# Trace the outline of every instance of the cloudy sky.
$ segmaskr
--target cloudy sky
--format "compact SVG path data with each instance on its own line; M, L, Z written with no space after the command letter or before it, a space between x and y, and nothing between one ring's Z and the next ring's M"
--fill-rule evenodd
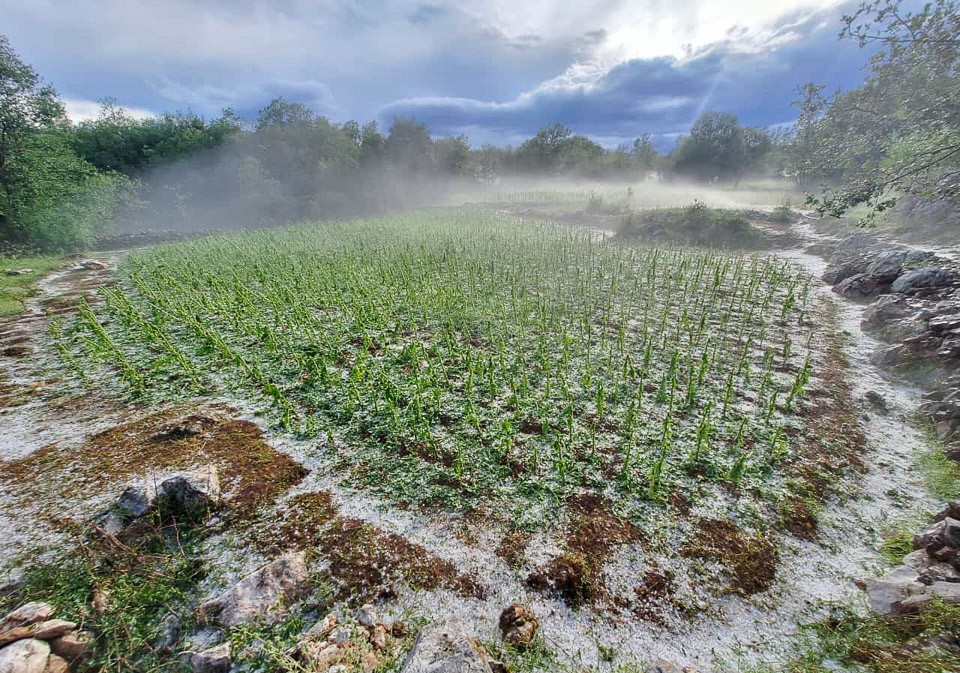
M667 147L705 109L734 112L747 124L768 126L791 121L796 86L812 80L834 89L848 89L861 83L866 56L853 43L837 41L841 14L851 6L834 0L435 0L0 0L0 33L60 91L75 121L96 113L98 99L110 96L136 114L182 110L214 117L226 106L251 119L274 96L302 102L335 121L378 119L385 126L398 115L426 122L435 135L466 133L473 145L516 143L545 125L560 121L610 147L648 131Z

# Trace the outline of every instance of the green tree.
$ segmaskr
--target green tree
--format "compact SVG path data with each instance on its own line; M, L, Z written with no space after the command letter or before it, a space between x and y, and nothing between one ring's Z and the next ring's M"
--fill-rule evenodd
M821 214L840 216L856 205L867 204L871 215L891 207L902 194L946 199L960 195L960 15L960 5L954 0L933 0L914 12L897 0L876 0L862 3L851 15L845 16L841 37L878 49L870 64L870 74L864 86L834 98L815 125L814 142L831 149L834 172L820 194L809 199Z
M642 173L645 173L656 169L659 154L652 144L651 136L648 132L634 140L632 153L636 169Z
M746 158L744 132L735 115L710 111L700 116L693 125L689 135L678 146L675 167L676 172L703 180L711 180L715 178L722 180L738 179Z
M517 158L523 168L535 171L554 171L558 166L564 142L572 135L572 130L562 124L557 123L552 126L541 128L534 137L524 142L518 149Z
M434 152L434 146L427 126L414 120L397 118L392 124L384 145L385 156L393 165L415 173L432 173L436 166L436 158Z
M23 233L14 230L22 227L18 220L29 201L22 192L25 185L34 178L22 160L36 133L53 126L64 119L64 109L52 86L42 84L40 77L34 69L19 59L6 37L0 35L0 236L14 237Z
M256 123L256 129L261 130L268 127L283 127L303 125L311 122L314 116L312 111L306 105L286 101L280 96L271 101L267 106L260 111Z

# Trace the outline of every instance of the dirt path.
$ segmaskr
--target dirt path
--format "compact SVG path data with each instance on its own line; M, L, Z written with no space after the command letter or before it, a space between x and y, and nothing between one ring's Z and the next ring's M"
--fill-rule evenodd
M0 461L11 461L47 447L67 448L79 445L88 434L116 425L129 411L99 398L94 391L80 396L68 394L55 369L56 353L50 333L51 320L56 319L66 320L76 313L78 300L82 297L93 303L97 302L96 289L114 283L113 271L125 253L112 253L100 258L108 267L104 269L88 269L76 263L48 275L37 284L38 294L27 301L25 312L0 322ZM0 571L11 560L55 544L58 538L37 516L45 509L61 510L62 503L38 503L36 510L26 512L12 506L12 495L0 480ZM68 515L67 511L47 512L57 516ZM48 476L40 472L34 478L40 481Z

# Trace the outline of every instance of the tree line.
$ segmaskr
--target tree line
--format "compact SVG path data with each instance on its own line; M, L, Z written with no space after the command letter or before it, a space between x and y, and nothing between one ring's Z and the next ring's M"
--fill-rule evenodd
M270 226L298 220L362 215L432 202L453 183L491 183L505 177L566 175L600 180L683 179L735 183L747 175L782 176L811 193L811 203L825 214L839 216L865 202L873 212L886 209L902 194L949 198L960 195L960 72L960 14L956 0L936 0L915 13L905 12L897 0L873 0L844 18L842 37L878 48L864 86L830 96L816 83L801 86L797 123L784 132L745 126L731 113L706 111L668 153L659 152L649 134L640 134L633 143L610 150L560 124L545 127L517 147L471 147L465 136L434 138L424 123L397 118L384 133L375 121L337 124L301 104L277 98L268 104L251 124L228 110L212 121L184 112L137 120L107 100L98 118L71 125L56 92L0 37L0 241L43 249L82 248L117 220L129 228L167 229Z

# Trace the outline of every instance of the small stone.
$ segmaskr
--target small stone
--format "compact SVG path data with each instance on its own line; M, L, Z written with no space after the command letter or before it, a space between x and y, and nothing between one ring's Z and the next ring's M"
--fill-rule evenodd
M375 626L378 620L374 607L369 604L365 604L358 609L356 617L359 624L369 628Z
M522 604L517 603L505 608L499 617L499 628L504 642L514 647L521 648L525 647L533 640L539 625L536 616Z
M263 621L274 624L280 621L294 602L304 597L310 590L309 573L304 552L286 554L249 575L222 594L201 604L199 608L199 614L202 620L225 627L231 627Z
M228 673L231 666L231 646L229 642L224 643L200 652L193 653L190 658L190 665L195 673Z
M370 641L373 647L378 650L382 650L386 648L387 640L387 630L383 625L378 624L370 629Z
M423 629L403 663L400 673L492 673L486 661L486 655L480 646L468 637L458 622L448 622L441 625L433 625Z
M345 643L350 639L351 633L351 629L346 626L339 626L332 629L327 639L328 642L338 645Z
M33 639L26 639L16 641L0 650L0 673L44 673L50 654L50 646L44 641Z
M366 652L361 657L361 667L364 673L370 673L376 669L379 663L379 661L373 652Z
M48 620L54 615L55 611L53 607L47 603L43 602L30 602L14 610L6 615L0 622L0 633L11 628L22 627Z
M69 673L70 667L69 663L63 658L55 654L51 654L47 660L46 666L44 669L44 673Z
M324 641L318 642L308 642L302 647L301 652L306 662L310 664L313 670L322 670L331 664L338 655L340 650L338 646Z
M104 270L108 268L107 264L101 261L92 259L80 262L79 266L86 270Z
M331 613L319 621L314 624L305 632L304 636L308 638L319 639L327 635L337 624L337 618Z
M163 481L157 491L158 498L162 498L164 505L179 513L194 514L205 511L220 497L220 486L217 468L213 465L207 465L197 469L175 475Z
M51 651L55 654L70 662L86 657L90 652L93 641L93 637L91 633L86 631L75 631L50 641Z
M48 620L43 622L35 623L28 626L17 627L0 632L0 646L19 640L27 638L33 638L43 640L50 640L59 637L76 629L77 623L60 620Z
M4 274L8 276L23 276L28 274L33 273L33 269L27 268L15 269L11 269L7 268L9 269L4 269Z
M914 569L907 566L899 566L879 578L869 578L864 583L871 608L876 612L886 615L895 614L900 610L900 605L907 597L925 591L925 586L919 582L919 573Z

